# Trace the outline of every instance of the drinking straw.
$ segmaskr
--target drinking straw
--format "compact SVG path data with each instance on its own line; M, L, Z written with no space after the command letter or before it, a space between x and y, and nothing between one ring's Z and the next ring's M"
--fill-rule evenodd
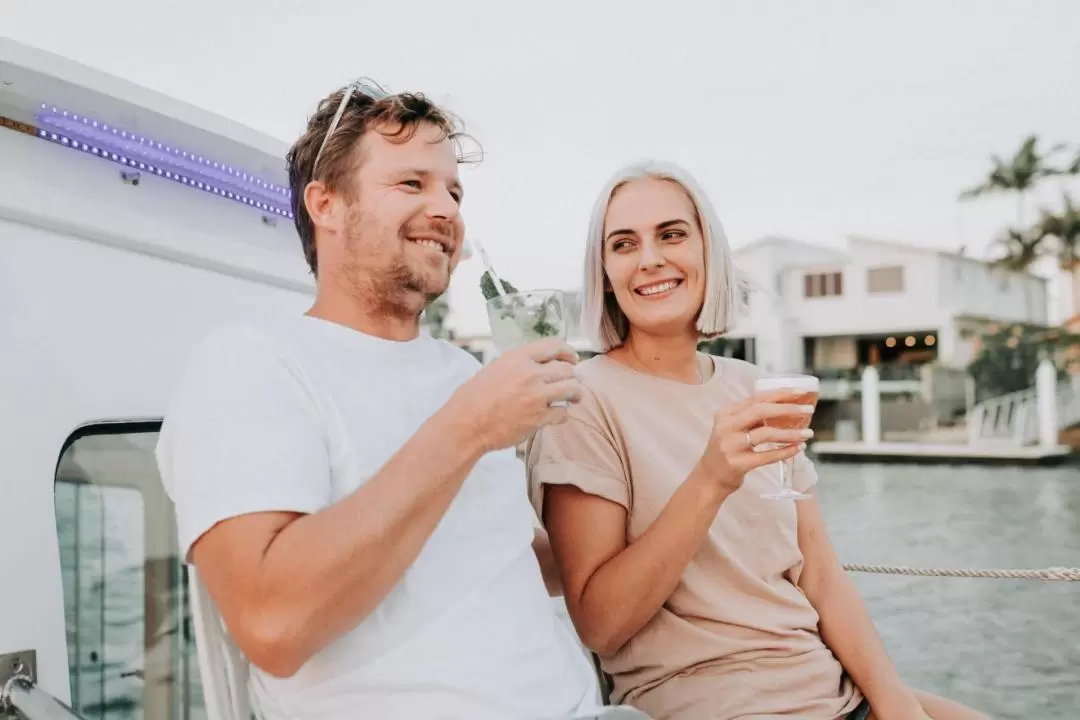
M483 246L478 240L468 238L467 242L471 244L478 253L483 264L487 271L490 275L495 285L496 290L501 297L505 297L506 293L501 280L495 271Z

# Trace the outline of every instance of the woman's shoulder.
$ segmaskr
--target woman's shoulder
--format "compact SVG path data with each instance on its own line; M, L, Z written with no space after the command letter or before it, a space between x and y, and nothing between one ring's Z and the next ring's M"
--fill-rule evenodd
M617 434L616 428L620 423L619 419L626 411L625 400L635 394L634 388L626 385L627 381L633 382L633 377L625 377L626 371L614 361L600 354L578 362L574 372L581 385L581 400L569 407L568 414L569 422L556 427L552 432L558 434L581 431L582 426L609 436Z
M591 409L605 405L612 386L617 384L617 368L613 368L614 363L602 355L596 355L578 363L575 369L576 376L583 386L583 396L581 404Z
M604 382L611 374L613 370L613 362L603 354L596 354L584 360L579 361L576 367L576 371L578 378L585 382Z
M575 368L575 375L589 394L598 394L602 396L613 386L618 386L619 368L616 363L603 355L598 354L578 362Z
M752 387L757 380L768 374L764 369L752 363L735 358L716 356L712 356L716 369L716 373L727 385L744 385Z

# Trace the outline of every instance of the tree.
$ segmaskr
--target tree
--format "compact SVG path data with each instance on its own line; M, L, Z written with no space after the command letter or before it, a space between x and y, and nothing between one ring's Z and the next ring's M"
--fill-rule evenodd
M1071 313L1075 315L1080 311L1080 210L1069 195L1063 193L1061 211L1056 213L1043 209L1037 222L1032 230L1032 237L1038 245L1038 253L1055 256L1060 270L1068 276L1070 288Z
M1080 210L1069 195L1063 193L1062 202L1062 209L1060 213L1053 213L1043 209L1035 226L1033 235L1038 238L1039 242L1056 256L1061 269L1073 273L1080 262Z
M1023 271L1030 267L1042 254L1041 239L1038 234L1030 229L1019 229L1012 227L1007 227L995 238L995 242L1005 254L995 262L1000 266L1010 270Z
M432 337L450 340L454 338L453 330L446 326L450 310L446 293L431 303L423 313L422 321Z
M1076 347L1080 339L1080 335L1072 334L1061 328L1041 328L1029 325L1009 324L992 327L976 341L976 354L966 370L975 382L978 401L1031 387L1038 364L1044 356L1050 357L1059 368L1059 372L1067 368L1069 361L1069 350Z
M1056 168L1049 164L1049 159L1065 148L1059 143L1045 153L1039 152L1037 135L1030 135L1023 142L1012 158L1007 162L996 155L991 156L992 168L983 183L960 192L960 200L968 200L995 193L1017 193L1017 230L1024 224L1024 208L1027 193L1031 190L1044 178L1064 174L1067 170Z
M1003 254L995 263L1010 270L1026 270L1042 257L1055 256L1060 268L1071 275L1073 312L1080 310L1080 218L1071 197L1063 193L1063 210L1058 214L1041 207L1038 219L1033 225L1025 226L1025 201L1028 194L1046 178L1080 174L1080 153L1068 164L1056 167L1049 160L1065 148L1060 143L1044 153L1039 150L1036 135L1031 135L1024 140L1020 148L1007 163L997 156L992 156L992 169L982 184L961 192L960 199L965 200L996 192L1011 192L1017 195L1016 225L1004 228L995 240ZM968 367L969 374L974 378L980 399L1030 387L1040 358L1047 353L1060 367L1068 356L1067 348L1075 347L1080 338L1061 329L1040 330L1013 324L1002 329L993 329L979 338L976 356Z
M1076 156L1071 163L1060 170L1058 174L1067 175L1080 175L1080 147L1078 147Z
M1080 175L1080 147L1072 162L1058 166L1049 161L1066 147L1059 143L1044 153L1039 150L1037 136L1031 135L1024 140L1020 148L1008 162L995 155L991 157L993 167L983 183L960 193L960 200L967 200L991 193L1012 192L1017 194L1017 212L1016 225L1005 228L995 240L1002 253L996 264L1014 270L1025 270L1044 256L1056 256L1060 268L1071 275L1073 313L1080 312L1080 242L1076 207L1068 194L1063 192L1063 210L1056 214L1042 207L1036 224L1025 226L1025 197L1041 182L1048 178Z

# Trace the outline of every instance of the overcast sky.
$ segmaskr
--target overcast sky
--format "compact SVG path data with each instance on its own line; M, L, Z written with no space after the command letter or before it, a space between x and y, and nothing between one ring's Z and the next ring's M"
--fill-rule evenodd
M852 233L983 254L994 231L1015 214L1010 200L959 205L956 192L982 180L991 152L1010 154L1027 133L1037 133L1048 142L1080 143L1080 2L1073 0L714 2L615 0L607 2L365 2L334 0L0 0L0 32L195 104L292 142L319 98L355 76L370 75L394 90L420 90L450 105L485 148L485 163L465 171L467 231L484 242L501 274L522 286L578 286L584 231L595 192L620 163L646 156L675 160L695 174L712 197L735 247L770 233L834 245ZM456 325L466 332L484 329L476 262L460 270L452 295Z

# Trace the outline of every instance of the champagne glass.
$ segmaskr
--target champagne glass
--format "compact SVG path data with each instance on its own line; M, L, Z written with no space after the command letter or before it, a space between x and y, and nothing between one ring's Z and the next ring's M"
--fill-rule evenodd
M500 353L541 339L555 337L566 341L568 333L567 313L563 293L557 290L535 290L501 294L488 300L486 306L493 342ZM552 407L568 407L567 401L551 402Z
M793 397L784 402L788 403L816 407L819 394L819 379L813 376L797 374L791 375L772 376L758 379L755 385L755 392L760 393L786 389L792 392ZM813 496L793 490L794 457L781 462L781 474L782 482L780 491L776 493L767 493L760 496L766 499L789 499L796 500L807 499ZM810 424L812 413L800 414L770 419L767 423L773 427L785 429L806 429ZM774 448L779 446L774 444L768 444Z

